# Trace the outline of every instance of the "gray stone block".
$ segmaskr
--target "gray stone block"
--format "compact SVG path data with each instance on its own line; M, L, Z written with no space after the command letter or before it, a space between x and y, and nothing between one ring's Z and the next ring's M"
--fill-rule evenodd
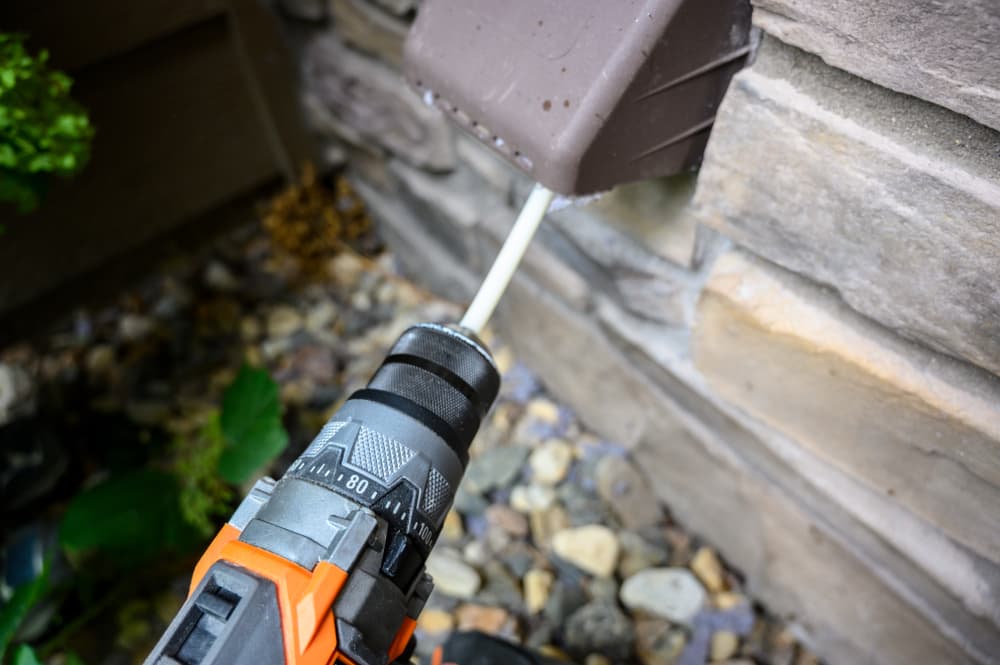
M413 13L416 9L418 4L418 0L373 0L376 5L398 16L405 16Z
M754 22L782 40L817 54L829 63L894 90L919 97L959 112L995 129L1000 129L1000 5L994 0L969 0L946 2L938 0L880 0L876 2L860 2L856 0L755 0Z
M693 358L715 393L796 442L801 447L954 540L997 568L1000 563L1000 385L1000 380L985 372L904 341L846 308L841 302L794 275L737 251L719 258L699 303L697 325L693 335ZM1000 611L988 599L974 598L970 589L965 596L1000 625ZM993 593L1000 591L1000 574L994 573Z
M562 238L563 247L556 252L566 263L583 276L593 289L616 301L631 314L644 320L680 327L686 327L690 321L691 302L696 298L697 279L686 270L665 259L623 231L607 224L588 207L573 207L548 215L549 224Z
M889 91L823 64L819 59L770 38L765 41L753 67L738 74L721 107L707 151L695 198L708 224L767 259L836 289L853 308L905 336L1000 374L1000 168L1000 134L939 107Z
M331 33L311 39L305 46L302 55L303 80L307 118L312 128L321 134L329 133L364 150L376 146L417 167L439 172L451 170L455 165L456 159L452 128L439 111L425 104L408 87L399 73L380 63L345 46Z
M466 168L447 175L433 175L393 160L389 167L392 178L391 189L414 215L425 233L449 253L451 260L473 269L481 278L492 263L517 214L517 209L508 205L505 198L487 182ZM550 248L551 242L545 242L552 233L545 224L539 235L539 241L531 243L519 269L528 273L581 311L588 306L590 286Z
M637 182L617 187L587 206L605 221L629 235L657 254L685 268L692 266L697 224L696 217L690 205L695 190L696 172L687 172L668 177Z
M408 29L407 22L364 0L331 0L331 7L335 31L349 44L380 59L396 68L401 68L403 57L403 45Z

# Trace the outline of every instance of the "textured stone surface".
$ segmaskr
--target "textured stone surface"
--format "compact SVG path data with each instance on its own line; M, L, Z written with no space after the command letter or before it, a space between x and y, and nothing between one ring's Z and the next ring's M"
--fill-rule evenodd
M332 0L331 7L335 27L338 33L347 43L375 56L397 68L402 66L402 46L406 36L408 27L406 22L384 11L364 0Z
M374 0L375 4L396 15L404 16L413 12L417 6L417 0Z
M391 185L385 196L398 197L401 202L421 219L423 226L436 242L442 244L457 261L468 264L476 255L478 245L472 236L474 229L491 210L490 200L481 183L473 175L463 171L438 175L414 168L398 160L392 160L387 168Z
M304 48L302 58L307 116L313 129L321 133L330 134L362 148L381 147L413 165L436 171L448 170L454 166L456 158L451 128L440 112L424 104L403 82L401 75L375 60L351 50L331 35L322 35L309 41Z
M552 252L584 277L591 289L605 294L619 303L627 311L641 319L673 325L685 325L688 319L688 297L693 284L692 278L686 271L655 253L636 239L605 223L591 211L583 208L571 207L549 215L547 219L554 233L542 238L550 243Z
M887 495L986 558L1000 562L1000 382L990 375L905 343L854 314L827 295L782 270L767 265L735 251L718 259L701 301L693 340L695 362L718 393L852 476Z
M737 75L717 118L695 196L709 224L761 256L837 289L851 306L901 334L1000 373L1000 167L1000 135L947 110L891 92L827 66L817 58L767 38L753 67Z
M667 178L661 178L620 186L602 196L587 207L599 214L604 220L620 229L658 254L681 266L690 267L693 255L697 222L689 204L695 190L695 173L684 173Z
M926 99L969 116L986 125L1000 130L1000 50L997 45L1000 28L1000 5L994 0L965 0L961 2L940 2L936 0L883 0L873 3L844 0L755 0L754 22L785 41L820 55L831 64L892 89Z

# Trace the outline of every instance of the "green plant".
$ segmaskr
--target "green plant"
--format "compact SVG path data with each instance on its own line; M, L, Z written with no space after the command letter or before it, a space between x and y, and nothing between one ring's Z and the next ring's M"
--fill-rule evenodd
M36 208L48 187L52 176L68 177L82 169L88 160L94 130L86 112L70 95L72 81L69 76L48 66L49 53L43 49L33 56L25 48L25 35L0 33L0 202L12 203L19 212L30 212Z
M288 441L288 435L282 424L278 387L265 370L243 366L223 396L221 410L209 412L203 419L205 423L193 435L181 436L175 444L174 459L165 469L142 468L119 473L77 495L70 504L60 527L60 541L64 548L73 554L99 550L119 563L141 563L162 552L185 551L215 528L214 519L231 508L232 486L244 483L281 453Z
M74 496L62 518L59 530L60 546L75 570L71 580L51 589L47 568L36 580L19 587L0 609L0 664L34 665L59 652L65 665L83 665L81 660L65 648L70 637L124 599L137 580L146 577L155 567L192 553L216 530L219 519L233 510L238 487L266 468L287 447L288 435L282 423L279 388L265 370L244 365L224 392L220 407L191 414L188 427L177 431L169 459L152 459L143 466L119 469ZM44 598L59 608L54 633L37 648L24 644L17 645L4 661L6 650L29 611Z
M178 436L175 442L174 472L182 486L180 499L181 511L188 523L207 535L215 529L214 519L224 514L231 508L232 486L245 483L283 451L288 442L288 435L281 421L281 408L278 386L265 371L244 365L223 395L221 410L208 413L203 424L192 434Z
M18 627L27 615L30 610L41 598L48 586L48 566L46 565L40 575L33 580L17 587L8 601L0 610L0 663L2 663L6 650Z

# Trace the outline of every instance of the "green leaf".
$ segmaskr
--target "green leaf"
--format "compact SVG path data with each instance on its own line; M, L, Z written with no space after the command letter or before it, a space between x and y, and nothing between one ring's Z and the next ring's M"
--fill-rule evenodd
M41 661L39 660L32 647L25 645L21 645L14 651L13 661L12 665L42 665Z
M0 610L0 663L2 663L5 652L18 627L30 610L40 599L46 590L48 582L48 566L46 563L41 574L33 580L17 587L10 599Z
M73 500L63 518L60 530L60 540L63 547L72 552L99 550L123 563L139 563L165 550L182 551L195 542L196 536L181 516L178 483L173 476L157 470L139 469L117 475L77 495Z
M64 665L85 665L83 659L74 652L69 652L65 654L64 661Z
M221 476L230 483L239 484L246 482L283 451L288 442L288 435L281 422L281 409L278 386L263 369L257 369L244 365L234 381L224 394L220 421L225 447L219 460L218 470Z

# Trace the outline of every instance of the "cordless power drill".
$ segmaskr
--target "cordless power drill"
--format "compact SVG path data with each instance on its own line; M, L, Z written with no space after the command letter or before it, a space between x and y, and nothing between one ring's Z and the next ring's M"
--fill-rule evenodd
M482 285L458 325L419 324L404 331L366 387L352 394L280 480L265 478L257 482L196 565L188 598L144 663L148 665L382 665L410 660L416 621L434 585L424 564L439 534L469 460L468 448L500 389L500 375L490 353L477 335L491 316L555 194L538 184L527 199Z
M433 586L423 565L439 533L469 459L468 446L497 395L501 380L491 355L474 333L459 326L421 324L405 330L367 386L352 394L280 480L260 479L213 541L195 568L189 597L147 660L146 665L215 665L237 663L260 665L381 665L410 659L416 620Z

